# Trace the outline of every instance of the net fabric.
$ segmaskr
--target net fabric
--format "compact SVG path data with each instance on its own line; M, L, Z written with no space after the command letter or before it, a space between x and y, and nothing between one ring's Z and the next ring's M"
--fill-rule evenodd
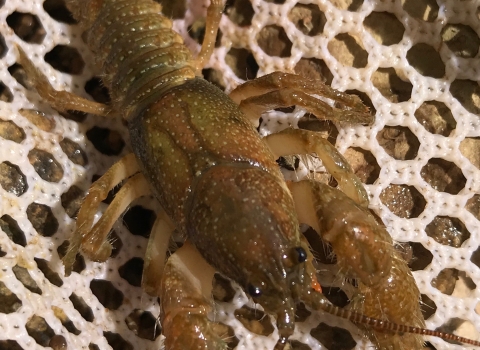
M221 24L222 38L206 74L229 91L244 80L276 70L319 73L337 89L358 92L377 114L373 126L348 126L329 123L319 124L367 184L372 209L381 217L395 240L409 243L414 275L427 304L436 306L426 325L433 329L446 324L463 335L478 337L478 282L480 278L479 228L480 208L479 113L479 9L476 1L310 1L237 1L229 5ZM74 229L74 212L95 175L100 175L121 155L128 153L128 136L120 121L114 122L93 116L68 116L83 119L81 123L64 118L44 104L34 92L28 92L19 84L28 82L16 65L15 43L23 46L38 68L46 73L55 88L69 90L86 97L102 98L101 88L86 89L99 72L75 25L62 23L49 6L56 1L6 1L0 9L0 32L2 36L0 124L0 250L1 255L0 296L0 348L38 349L49 346L59 350L66 343L69 349L109 349L160 349L162 339L154 334L158 303L140 290L138 278L148 227L137 227L128 221L129 215L152 222L158 206L151 197L134 203L130 212L114 226L117 254L106 263L79 262L75 273L64 279L60 260L62 246ZM255 331L269 336L259 336L242 325L241 306L256 307L237 291L228 303L217 303L215 318L230 325L239 341L238 348L271 348L275 342L276 331ZM370 348L360 331L347 322L312 313L298 324L292 348L334 349L336 345L327 343L314 329L336 326L349 330L354 339L353 348ZM175 23L176 30L182 34L193 51L199 49L194 37L195 21L204 16L204 2L190 1ZM273 112L263 116L261 133L266 134L292 125L303 127L311 121L297 108L293 113ZM437 350L463 348L435 339L428 339ZM40 118L25 109L37 109L46 115ZM293 176L305 174L309 171L301 165ZM75 64L62 64L62 57L74 58ZM334 276L332 284L342 285Z

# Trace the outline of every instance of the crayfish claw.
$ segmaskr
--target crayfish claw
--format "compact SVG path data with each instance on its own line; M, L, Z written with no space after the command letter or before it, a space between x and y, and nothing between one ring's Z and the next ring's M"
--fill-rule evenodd
M212 308L212 302L211 298L213 278L215 271L203 258L195 248L188 241L168 259L162 276L160 292L161 312L161 321L165 338L165 349L192 349L205 350L209 349L220 350L228 349L227 344L217 332L218 324L208 319L208 315Z

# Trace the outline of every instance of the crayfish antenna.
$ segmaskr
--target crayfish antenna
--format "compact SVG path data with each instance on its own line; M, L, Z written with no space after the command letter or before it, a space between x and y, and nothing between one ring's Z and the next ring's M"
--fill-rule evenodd
M380 319L369 317L363 314L349 310L343 309L333 305L328 300L324 295L312 290L309 294L310 300L310 306L315 309L323 311L334 316L346 319L356 324L360 324L368 326L379 331L388 332L399 334L409 333L437 337L442 339L476 346L480 348L480 341L473 340L452 334L439 331L435 331L417 327L403 325Z

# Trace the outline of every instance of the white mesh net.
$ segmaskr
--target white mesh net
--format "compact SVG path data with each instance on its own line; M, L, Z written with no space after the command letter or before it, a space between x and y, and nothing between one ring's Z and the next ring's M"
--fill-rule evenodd
M277 70L320 76L335 88L358 93L377 114L373 126L342 127L313 120L297 109L292 113L274 112L265 114L260 132L264 134L293 125L323 131L349 160L369 191L372 209L380 216L395 240L407 243L406 255L414 255L410 263L426 305L427 327L433 329L442 326L461 335L478 338L479 332L480 230L480 69L480 6L478 1L435 0L359 1L238 0L229 2L221 24L222 39L205 75L228 90L245 80ZM63 14L60 0L8 0L0 8L0 186L0 349L39 349L50 346L55 349L157 349L162 346L155 319L159 312L157 302L141 291L139 284L148 232L158 208L152 197L137 201L115 226L116 255L103 264L79 260L71 277L64 278L61 260L65 243L75 227L74 214L95 175L101 175L120 156L128 153L128 136L120 120L116 122L93 116L68 115L66 120L21 85L29 82L16 62L15 44L20 44L57 89L65 89L103 102L106 98L97 78L98 72L76 26ZM269 318L241 306L256 307L241 293L231 294L228 287L219 288L217 310L216 319L233 327L240 349L272 348L277 336ZM345 321L305 311L292 340L293 349L357 349L372 348L359 330ZM176 16L175 26L192 49L198 49L195 20L204 17L205 2L193 0L166 7L165 14ZM464 349L437 339L428 339L435 349ZM328 325L348 329L353 337L351 343L341 331ZM305 174L308 170L300 164L295 174ZM341 286L343 281L333 278L332 285Z

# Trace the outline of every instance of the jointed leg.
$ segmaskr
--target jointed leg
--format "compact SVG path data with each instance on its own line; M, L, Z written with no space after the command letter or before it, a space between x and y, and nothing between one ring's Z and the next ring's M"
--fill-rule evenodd
M347 161L338 151L334 146L315 132L297 129L286 129L281 132L267 136L263 139L269 146L276 157L288 155L316 153L329 173L336 179L343 192L357 203L364 207L368 207L368 196L359 178L353 172Z
M91 260L98 261L105 261L110 256L112 248L110 243L107 239L108 234L119 217L134 200L142 196L150 194L150 187L143 174L138 173L126 181L111 203L107 208L100 219L89 232L84 235L81 244L82 252L88 256Z
M62 112L66 112L68 110L72 110L104 116L108 115L110 111L110 107L106 105L85 99L72 93L64 91L58 91L53 88L45 75L37 69L20 46L16 46L19 56L18 62L26 71L27 75L31 77L35 88L44 101L51 105L55 109Z
M100 204L107 196L109 191L121 182L138 172L139 168L133 153L130 153L116 163L99 179L92 185L81 207L77 217L77 228L73 236L70 241L70 246L63 260L65 267L65 275L69 275L77 253L81 246L84 247L83 241L92 228L94 217ZM107 245L103 248L108 250ZM94 249L100 249L100 246ZM109 230L105 233L108 234Z
M368 112L368 108L364 106L360 99L356 96L340 92L317 80L312 80L293 74L279 72L275 72L244 83L231 92L229 96L238 104L250 120L256 124L262 113L280 107L285 107L296 105L304 108L320 119L329 119L341 122L346 122L352 124L368 124L373 122L373 118ZM340 109L334 108L321 100L312 96L313 94L329 98L337 102L341 103L346 107Z
M247 82L241 85L231 92L230 96L235 102L240 103L240 107L252 124L256 125L262 113L275 108L296 105L303 107L320 118L332 119L340 122L359 123L368 123L373 121L373 117L357 96L346 94L333 89L319 81L310 80L297 75L279 72L275 72ZM344 192L358 203L366 207L368 206L368 197L363 186L343 156L327 141L315 133L303 130L285 130L279 133L270 135L264 139L277 157L288 155L316 153L332 176L336 179ZM348 109L339 109L333 108L321 100L310 95L314 93L327 97L344 104Z

